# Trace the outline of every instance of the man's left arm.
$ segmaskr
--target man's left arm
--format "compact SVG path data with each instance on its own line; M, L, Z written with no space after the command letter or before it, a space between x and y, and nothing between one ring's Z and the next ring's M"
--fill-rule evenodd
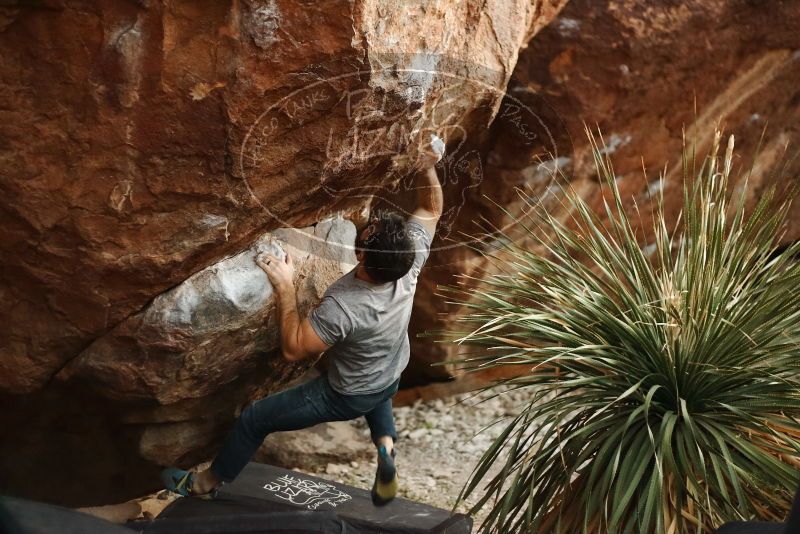
M421 149L418 165L422 172L418 173L416 180L417 198L417 207L411 218L423 226L431 237L435 234L435 229L443 211L443 191L436 172L435 166L442 157L444 144L438 137L434 136L429 146Z
M312 327L308 319L301 320L297 309L296 292L293 282L294 267L292 259L287 252L285 260L281 260L274 256L268 255L259 257L256 262L266 273L270 280L277 296L279 315L281 347L283 356L287 361L293 362L302 360L311 356L319 355L330 347L319 336Z

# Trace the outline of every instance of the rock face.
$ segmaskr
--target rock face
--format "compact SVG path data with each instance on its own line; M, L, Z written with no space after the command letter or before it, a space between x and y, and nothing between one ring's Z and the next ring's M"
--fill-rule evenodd
M775 178L796 179L800 162L790 157L797 152L800 67L800 37L795 30L800 11L798 4L781 2L765 4L727 0L652 3L574 0L536 40L536 53L531 49L520 58L509 90L536 90L567 125L572 160L567 167L577 181L594 181L594 170L583 129L583 122L601 128L623 191L645 202L655 185L659 170L667 169L667 201L676 207L681 199L671 193L680 185L680 157L683 132L702 155L710 146L716 124L736 137L742 172L755 163L750 179L750 196L758 196ZM788 239L800 239L800 205L795 205ZM647 180L642 175L642 167L648 170Z
M4 7L2 42L4 179L2 185L3 265L4 323L0 387L15 394L36 391L91 342L140 309L146 302L212 261L243 248L265 229L310 224L337 210L363 205L369 196L407 171L423 129L486 127L530 29L543 18L540 3L520 0L470 1L453 6L340 0L306 3L271 0L223 2L90 2L79 7L56 1L40 8ZM451 97L464 79L496 89ZM458 73L459 79L431 74L432 69Z
M0 130L0 229L0 390L4 408L0 425L15 435L0 441L0 453L17 461L0 463L0 491L72 504L100 504L125 498L155 487L157 463L192 463L208 457L241 403L280 386L303 369L282 363L276 353L267 286L249 261L264 232L309 226L339 212L355 217L374 194L404 181L412 168L420 141L436 130L453 148L453 179L471 177L477 156L456 150L469 133L486 129L496 113L522 46L560 10L563 0L467 0L459 3L362 0L108 1L69 2L51 0L35 3L7 1L0 10ZM346 258L315 251L308 261L304 306L310 306ZM340 228L315 240L325 246L353 231ZM45 486L37 484L47 469L58 476ZM295 245L297 255L311 254L315 244Z
M140 312L131 316L93 343L63 369L56 378L63 381L80 380L106 398L125 401L154 400L163 405L212 395L246 371L257 355L273 352L279 348L273 289L265 273L254 263L258 254L269 253L283 259L288 252L295 262L296 286L301 314L306 314L312 304L318 302L329 285L355 266L355 228L348 220L328 220L303 230L280 229L261 237L248 249L207 267L168 291L159 295Z
M536 195L552 194L547 168L557 166L574 179L572 183L585 197L600 202L601 197L583 123L601 128L623 194L636 201L644 216L643 227L648 228L649 203L658 190L658 174L666 168L665 200L670 217L676 216L682 202L679 160L684 127L687 139L696 140L699 155L709 148L716 123L735 135L742 172L753 166L748 192L749 199L759 198L765 187L779 178L795 181L800 174L800 159L795 158L800 142L800 41L796 21L800 19L800 4L789 2L758 3L730 0L667 2L571 0L550 25L539 33L521 54L501 110L487 135L472 139L483 166L480 185L467 191L456 229L473 235L478 227L472 222L482 217L503 228L511 219L482 194L516 215L524 209L512 188L521 186ZM474 251L463 247L447 249L439 242L421 281L412 319L411 334L450 327L458 310L449 308L439 299L429 298L438 284L453 284L459 274L473 275L491 266ZM434 374L444 377L456 372L452 366L429 366L459 356L459 347L416 339L413 348L415 357L405 377L408 382L422 382ZM800 204L795 202L785 240L800 240ZM755 152L764 131L760 152Z

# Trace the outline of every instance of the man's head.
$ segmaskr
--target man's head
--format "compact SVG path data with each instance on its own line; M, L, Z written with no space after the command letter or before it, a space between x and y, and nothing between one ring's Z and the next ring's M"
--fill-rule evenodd
M359 232L356 239L356 247L357 257L362 263L366 272L373 281L383 283L400 279L409 271L413 263L415 255L413 241L407 230L406 220L398 214L390 211L378 211L371 215L368 225Z

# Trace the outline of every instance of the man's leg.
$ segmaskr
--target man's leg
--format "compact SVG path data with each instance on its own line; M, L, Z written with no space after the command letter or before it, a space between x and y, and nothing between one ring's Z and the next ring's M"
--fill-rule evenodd
M371 492L372 500L375 505L382 505L388 503L397 495L398 484L394 459L395 455L394 442L397 438L392 411L391 396L376 406L373 410L366 414L365 417L370 428L371 437L378 450L378 464L374 483Z
M326 379L320 377L312 381L255 402L243 410L233 429L209 469L197 474L193 484L193 492L199 494L206 493L212 490L221 482L229 482L236 478L260 446L267 435L274 432L298 430L324 422L346 419L354 416L331 400Z
M364 415L370 429L371 439L379 449L382 444L386 448L387 452L391 453L394 447L394 443L397 439L397 435L392 412L392 400L389 398L379 404L371 411Z

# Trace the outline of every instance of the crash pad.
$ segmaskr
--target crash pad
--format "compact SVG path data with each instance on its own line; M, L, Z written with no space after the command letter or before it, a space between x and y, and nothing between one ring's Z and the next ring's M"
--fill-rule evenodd
M264 464L250 463L234 482L223 486L213 501L196 498L180 498L166 508L152 524L155 529L160 521L169 520L174 526L178 520L185 519L195 521L205 518L212 518L216 521L236 521L237 517L247 517L251 520L260 514L267 520L268 514L283 513L286 521L291 512L303 512L305 520L311 520L316 516L307 512L318 512L326 516L328 530L308 530L319 532L347 532L401 534L467 534L471 532L472 520L468 516L401 498L397 498L386 505L377 507L372 503L369 491L309 475ZM145 528L142 532L156 532ZM329 518L338 518L338 523Z

